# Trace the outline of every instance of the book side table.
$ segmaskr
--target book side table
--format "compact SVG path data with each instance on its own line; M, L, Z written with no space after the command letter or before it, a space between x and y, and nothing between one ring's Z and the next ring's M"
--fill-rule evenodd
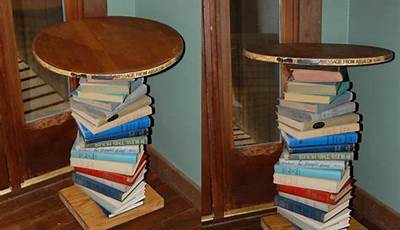
M155 21L140 18L126 17L101 17L70 21L55 25L39 33L35 38L33 44L33 53L38 62L50 71L75 79L80 78L88 78L105 81L124 80L133 80L154 75L172 66L181 58L184 48L184 41L178 32L171 27ZM106 229L126 222L164 207L164 199L147 183L145 193L145 199L143 205L112 218L106 218L99 206L75 185L61 190L59 194L61 199L68 209L84 229Z
M309 69L337 71L340 66L343 75L343 81L348 81L347 71L346 67L382 64L391 61L394 57L393 51L376 47L345 44L322 44L302 43L270 44L266 43L250 47L246 47L243 51L243 55L248 58L254 60L272 63L285 64L282 72L289 75L292 69ZM280 221L277 225L271 217L276 216L268 216L262 219L261 224L264 229L295 229L295 227L282 216L284 216L299 227L306 229L317 222L309 213L305 213L298 207L303 207L314 212L323 212L313 204L321 204L321 200L313 200L305 195L305 196L289 194L289 196L280 190L276 200L278 206L278 210ZM304 171L311 170L299 164L296 172L289 175L278 173L278 177L287 176L294 181L278 179L276 182L274 177L274 182L280 186L288 186L299 190L304 189L311 193L316 190L323 192L334 194L338 194L338 191L334 192L316 188L318 184L311 188L311 185L305 185L298 182L293 182L298 179L298 181L303 180L316 181L323 175L305 175ZM328 141L338 137L328 135L353 133L361 130L338 130L333 133L332 131L334 127L327 127L321 135L315 137L326 137ZM284 130L287 139L287 132L291 132L295 135L306 131L297 131L293 127L285 128L284 119L280 120L278 115L279 128ZM338 226L344 222L337 223L328 219L323 222L318 222L319 226L323 226L329 224ZM350 210L345 208L338 211L344 215L350 220L349 215ZM341 181L353 183L354 181L351 176L345 177L343 174ZM282 88L287 90L288 79L282 79ZM317 80L307 80L314 84L324 84L323 80L319 79ZM291 156L287 152L283 155L286 161L290 162ZM292 109L293 114L305 114L300 110ZM350 230L355 224L354 220L343 224L350 225ZM312 121L322 124L328 119ZM313 132L320 128L324 129L322 125L310 130ZM352 160L354 156L351 152L351 159L332 159L335 160ZM359 139L355 137L355 141L350 143L357 143ZM346 172L352 166L345 166ZM323 160L327 160L320 158L316 157L312 159ZM307 102L302 99L291 100ZM306 96L314 94L301 93ZM354 102L349 101L348 104L352 103L355 109ZM301 139L296 141L296 143L301 143ZM293 200L285 199L291 196ZM324 145L331 144L327 141ZM321 210L326 206L321 205ZM337 108L341 105L339 104L333 109ZM355 112L354 109L348 112ZM359 123L354 125L359 127ZM353 152L358 149L352 149ZM286 138L284 142L288 142ZM341 201L337 201L339 205ZM343 113L344 116L348 113ZM347 187L343 185L342 188Z

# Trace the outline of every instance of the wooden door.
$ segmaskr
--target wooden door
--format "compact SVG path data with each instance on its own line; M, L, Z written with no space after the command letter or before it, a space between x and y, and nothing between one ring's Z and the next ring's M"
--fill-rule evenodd
M273 199L275 192L275 187L272 182L273 166L279 157L282 147L279 135L275 122L274 106L281 90L280 85L284 86L287 75L286 66L280 66L264 63L259 63L244 59L242 49L249 45L268 42L319 42L321 15L321 1L295 0L268 0L264 1L230 0L204 0L204 55L205 69L203 79L203 162L202 183L203 206L202 215L208 217L202 220L221 219L237 215L269 210L274 208ZM273 28L267 23L274 22ZM267 7L263 13L261 7ZM272 13L275 17L268 17Z
M71 83L66 79L46 71L34 62L31 52L31 44L35 33L44 28L63 21L63 5L61 0L1 0L0 5L0 74L1 78L0 91L0 121L1 125L0 164L0 190L3 186L3 178L7 171L10 184L13 190L18 190L21 183L25 180L69 165L69 152L76 135L76 129L75 124L69 112L68 97ZM96 1L64 0L65 19L71 20L85 16L106 16L106 1ZM43 112L41 102L46 103L47 110ZM59 87L60 81L64 83L63 87ZM7 167L2 168L6 161ZM5 153L5 160L1 154Z

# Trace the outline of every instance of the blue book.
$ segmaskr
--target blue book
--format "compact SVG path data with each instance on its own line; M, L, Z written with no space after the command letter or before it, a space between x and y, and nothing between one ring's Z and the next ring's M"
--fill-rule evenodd
M133 164L137 162L137 159L138 153L133 153L135 152L130 153L118 152L83 152L79 150L73 150L75 149L71 150L71 157L74 158L81 158L95 160L114 161L116 162L131 163Z
M116 140L130 137L143 136L148 134L148 129L136 129L138 130L133 130L121 133L115 134L109 136L97 137L90 138L86 139L85 137L85 142L90 143L95 143L110 140Z
M297 213L304 216L311 218L320 222L324 222L326 221L325 216L326 212L323 211L318 209L304 204L284 197L277 195L275 197L275 204L280 207Z
M151 126L151 120L149 116L145 116L145 117L140 118L126 123L112 128L102 132L95 134L94 134L87 129L84 125L80 124L78 124L82 134L85 138L86 139L91 139L97 137L104 137L126 132L139 129L143 129L147 128Z
M274 168L276 173L284 174L289 175L300 176L318 178L331 180L340 181L342 178L344 172L343 170L327 169L308 168L295 166L291 166L285 165L275 164Z
M88 188L95 191L103 194L111 198L121 201L124 194L123 192L114 188L86 177L73 172L72 177L72 178L75 183Z
M350 152L355 150L355 145L353 144L342 144L340 145L328 145L310 146L300 147L288 148L288 152L292 154L310 153L327 152Z
M359 142L358 141L358 135L356 132L350 133L341 134L325 136L298 140L284 132L281 132L286 144L289 147L302 147L309 146L330 145L352 144Z

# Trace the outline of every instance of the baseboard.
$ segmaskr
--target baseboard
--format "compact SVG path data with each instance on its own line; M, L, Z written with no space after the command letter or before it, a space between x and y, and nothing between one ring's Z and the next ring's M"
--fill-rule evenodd
M161 180L167 184L180 194L198 210L201 211L201 194L200 187L198 186L189 178L173 165L155 149L151 145L147 145L147 153L149 154L150 158L149 168L151 172L155 173L159 176Z
M359 187L355 187L354 192L354 198L352 201L352 210L353 208L352 216L369 229L395 230L400 229L400 214L391 208L387 206L361 188Z

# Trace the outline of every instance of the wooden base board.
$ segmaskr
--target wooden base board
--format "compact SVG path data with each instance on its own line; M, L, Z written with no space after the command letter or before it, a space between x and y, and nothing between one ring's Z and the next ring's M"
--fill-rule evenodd
M108 229L155 211L164 207L164 200L150 185L146 185L145 201L143 205L125 213L112 218L107 218L98 206L82 191L77 187L73 185L60 191L59 195L63 203L84 229Z
M264 230L295 230L296 228L285 218L279 214L274 214L272 215L268 215L261 218L261 228ZM349 230L368 230L356 220L352 218L351 217Z

